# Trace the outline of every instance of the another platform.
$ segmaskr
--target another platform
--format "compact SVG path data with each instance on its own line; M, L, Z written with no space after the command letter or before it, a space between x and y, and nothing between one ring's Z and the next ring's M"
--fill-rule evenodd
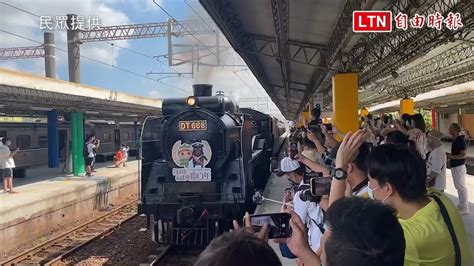
M108 205L132 196L136 197L138 190L138 161L131 161L127 163L128 167L120 168L113 168L109 162L95 169L97 170L94 177L52 176L50 172L54 170L38 168L36 172L29 168L27 179L14 179L16 194L0 193L0 241L1 251L10 250L21 244L38 238L53 231L59 227L76 221L89 219L97 211L104 209ZM17 185L22 183L26 185Z

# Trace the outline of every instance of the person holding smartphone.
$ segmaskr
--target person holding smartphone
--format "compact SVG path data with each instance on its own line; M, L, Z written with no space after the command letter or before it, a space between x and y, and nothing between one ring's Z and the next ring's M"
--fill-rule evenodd
M298 186L293 198L293 207L294 211L301 219L308 228L308 240L311 247L314 251L319 250L322 235L321 226L324 222L324 213L318 202L308 201L303 201L300 196L302 192L301 188L309 186L304 183L304 175L306 171L306 167L302 165L296 160L294 160L289 157L284 157L280 163L280 169L276 176L282 177L284 176L293 184Z

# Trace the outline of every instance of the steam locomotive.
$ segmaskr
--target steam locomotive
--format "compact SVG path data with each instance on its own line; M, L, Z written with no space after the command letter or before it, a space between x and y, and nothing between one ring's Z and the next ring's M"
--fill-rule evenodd
M147 117L143 126L141 146L142 158L140 212L147 215L154 241L173 245L196 246L205 246L216 236L229 229L232 219L241 218L245 211L252 211L253 206L252 197L256 188L264 186L269 173L269 159L275 152L274 148L281 134L276 121L269 116L254 110L240 111L236 104L222 93L212 96L212 85L204 84L193 85L194 95L186 98L175 98L165 99L162 104L163 117Z

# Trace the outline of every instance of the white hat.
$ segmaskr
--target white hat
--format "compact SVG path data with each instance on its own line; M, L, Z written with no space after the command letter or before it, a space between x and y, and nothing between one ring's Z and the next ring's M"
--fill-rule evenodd
M300 163L296 160L294 160L289 157L286 157L282 159L280 163L280 168L277 174L277 176L281 177L282 176L286 174L294 171L300 168Z

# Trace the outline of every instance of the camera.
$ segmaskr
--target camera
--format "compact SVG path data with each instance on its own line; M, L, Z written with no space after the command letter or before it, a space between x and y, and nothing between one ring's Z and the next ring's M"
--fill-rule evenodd
M311 184L320 179L323 178L323 174L320 172L308 172L310 173L305 173L303 179L303 184L299 186L298 191L302 192L299 195L300 199L305 202L313 202L318 203L321 201L322 195L320 195L313 193L312 185ZM320 191L319 186L317 188L315 185L314 189L318 192Z
M332 177L322 177L318 178L312 178L310 182L310 190L312 195L315 196L320 196L329 195L331 187Z

